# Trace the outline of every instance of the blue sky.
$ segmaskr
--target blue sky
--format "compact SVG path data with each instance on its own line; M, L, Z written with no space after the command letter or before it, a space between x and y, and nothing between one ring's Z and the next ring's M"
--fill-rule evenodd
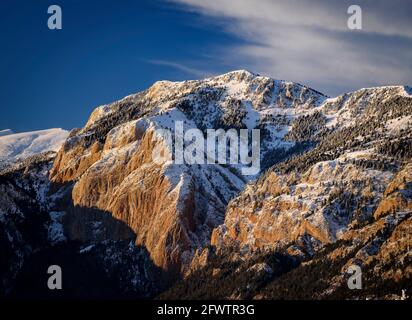
M146 88L159 79L179 80L200 78L237 69L245 69L277 78L303 83L332 96L361 87L390 84L412 84L412 3L407 0L383 1L379 0L357 1L362 7L364 30L352 31L346 27L347 7L354 1L240 0L223 0L217 1L195 0L141 1L77 0L63 1L1 0L0 5L0 104L1 108L0 129L10 128L16 132L57 127L69 129L82 126L95 107L118 99ZM59 4L63 12L63 30L52 31L47 28L47 7L52 4Z

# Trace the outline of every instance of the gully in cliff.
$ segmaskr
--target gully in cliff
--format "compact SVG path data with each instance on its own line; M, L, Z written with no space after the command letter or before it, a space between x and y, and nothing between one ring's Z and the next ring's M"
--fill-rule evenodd
M206 140L203 132L196 128L190 128L184 130L184 121L176 121L174 131L165 128L157 129L153 139L157 141L162 141L165 143L158 143L151 154L154 162L159 164L163 164L168 162L176 164L196 164L200 165L207 164L243 164L241 171L243 175L257 175L260 170L260 129L255 129L251 130L245 129L239 129L239 135L237 130L231 129L226 131L222 129L206 129ZM251 136L251 142L249 142L249 136ZM229 144L229 153L227 149Z

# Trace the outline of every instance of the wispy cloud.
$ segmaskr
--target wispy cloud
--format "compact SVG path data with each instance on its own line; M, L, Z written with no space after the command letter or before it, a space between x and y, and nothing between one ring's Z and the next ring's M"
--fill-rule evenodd
M380 0L357 0L363 11L363 30L352 31L347 28L347 9L353 2L348 0L331 1L311 0L225 0L216 1L200 0L172 0L186 10L197 12L219 23L225 31L244 41L242 45L229 45L215 49L215 59L225 63L243 67L278 78L302 82L331 94L335 94L360 87L390 84L408 84L412 83L412 17L412 3L407 0L384 1Z
M197 78L202 78L209 77L217 74L206 70L199 69L190 67L183 64L171 61L163 60L151 59L147 59L149 60L145 60L145 62L156 65L166 66L169 67L182 71L187 74L191 76L193 76Z

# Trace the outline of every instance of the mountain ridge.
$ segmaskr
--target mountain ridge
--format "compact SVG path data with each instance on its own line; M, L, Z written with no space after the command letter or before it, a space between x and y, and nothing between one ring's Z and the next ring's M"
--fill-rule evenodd
M43 207L50 215L49 225L65 236L61 243L81 242L84 254L98 254L100 260L112 261L97 248L97 244L124 242L145 250L140 253L144 265L151 270L160 269L165 284L184 277L183 288L195 282L198 272L220 273L209 268L214 260L218 263L249 261L258 265L247 265L270 282L278 271L268 277L269 269L285 272L289 270L273 264L261 264L260 255L281 255L277 259L295 267L304 261L316 261L316 254L337 243L352 243L341 248L353 248L353 242L361 241L366 247L379 240L381 245L368 253L368 257L384 256L389 252L405 260L405 250L391 251L391 233L409 223L409 212L412 208L410 165L412 145L412 97L408 86L391 86L361 89L332 98L305 86L239 70L208 79L174 82L160 81L145 90L95 109L83 128L72 130L54 158L41 172L40 186L32 186L33 182L19 184L25 188L46 190ZM251 178L240 175L241 165L198 165L153 162L152 154L156 149L167 154L172 152L164 138L156 133L158 129L173 129L176 121L183 121L185 129L259 129L261 133L261 173ZM36 165L27 160L19 171L7 171L6 190L11 177L31 172ZM382 237L371 232L371 239L361 238L362 231L389 229ZM245 292L232 292L228 289L224 296L228 298L244 297ZM333 287L333 280L343 284L341 275L332 274L328 286ZM153 278L139 275L135 285L150 282ZM254 296L271 297L271 290L265 292L253 291ZM4 205L5 218L14 216L9 207ZM343 255L341 270L351 257ZM19 190L8 193L7 204ZM410 277L409 269L405 269L405 277ZM109 267L110 278L116 277ZM151 291L160 290L155 284ZM133 278L133 269L127 275ZM179 284L171 290L180 290Z
M61 128L32 131L19 133L15 133L9 130L6 135L0 136L0 161L9 162L15 161L19 159L23 159L36 154L49 151L57 152L69 133Z

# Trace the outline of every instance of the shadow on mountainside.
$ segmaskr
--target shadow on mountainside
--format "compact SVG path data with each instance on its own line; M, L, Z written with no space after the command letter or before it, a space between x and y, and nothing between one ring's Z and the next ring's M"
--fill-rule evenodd
M105 254L107 250L123 248L127 253L128 243L117 243L113 246L97 245L95 250L81 254L82 245L78 242L68 242L51 247L36 253L27 259L16 280L14 288L6 298L13 299L119 299L149 299L160 289L156 280L161 278L161 270L152 264L145 249L141 247L136 247L134 252L139 259L128 258L127 262L136 263L133 267L137 269L135 274L130 273L130 265L123 264L124 261L108 262ZM47 285L48 280L51 275L46 272L51 265L59 265L62 270L62 290L50 290ZM132 282L136 276L144 277L145 273L151 275L151 279L137 279L141 286L127 288L123 286L124 282Z
M57 203L47 210L41 204L35 191L37 180L32 177L26 166L0 174L1 204L0 235L0 297L10 299L149 299L163 290L168 282L166 273L154 264L146 248L135 244L136 234L123 222L112 217L110 213L98 209L74 206L71 197L71 184L52 186L49 196L59 194ZM51 274L46 273L50 265L59 265L62 271L62 290L50 290L46 284ZM50 237L51 229L56 228L65 231L56 238ZM61 219L55 222L49 212L63 213ZM43 166L45 162L40 162L33 165ZM24 184L15 182L24 180ZM44 182L48 182L47 177Z
M114 218L109 213L93 208L70 207L63 220L66 240L49 245L30 255L25 261L15 281L14 287L6 297L13 299L123 299L148 299L164 289L162 284L165 277L164 272L153 263L148 252L145 247L135 245L136 236L133 232L125 223ZM62 290L50 290L47 285L47 281L51 275L46 272L51 265L58 265L62 271Z

